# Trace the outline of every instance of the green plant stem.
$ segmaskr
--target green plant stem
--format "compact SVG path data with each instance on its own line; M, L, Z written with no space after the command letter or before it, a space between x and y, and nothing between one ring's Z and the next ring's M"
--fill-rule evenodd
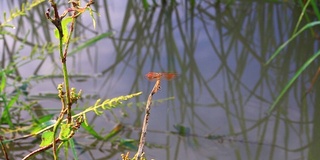
M64 57L62 51L62 47L61 49L61 55L65 61L62 61L62 66L64 81L65 91L66 93L65 102L66 100L66 104L67 105L62 108L67 109L67 116L68 122L66 123L71 123L72 119L71 121L71 101L69 81L67 67L66 61L66 57ZM60 44L62 43L62 39L61 38L61 42Z
M61 112L58 118L56 123L54 124L53 129L53 133L54 137L55 137L57 130L60 124L62 123L65 111L65 110ZM56 141L54 140L52 144L53 150L53 152L54 160L58 160L58 157L56 151Z
M62 68L63 72L65 88L67 95L67 97L71 94L70 93L68 89L69 86L68 77L66 62L66 58L64 58L63 53L63 36L64 36L61 28L61 23L58 23L57 30L58 28L59 34L59 51L62 64ZM58 127L62 121L63 119L64 112L66 108L65 104L66 105L68 106L69 104L68 98L66 98L66 103L63 103L63 99L62 102L62 110L53 128L53 137L56 137L56 134ZM52 145L53 149L53 152L54 160L56 160L58 159L56 151L56 144L54 140Z
M68 50L69 45L70 43L71 35L73 34L74 28L76 21L76 17L73 17L73 20L71 24L70 30L66 44L65 49L63 55L62 52L62 48L60 48L61 50L61 54L59 55L63 57L65 61L62 61L63 67L63 71L65 86L65 90L67 95L66 96L67 111L67 116L68 122L66 123L70 124L72 121L71 108L72 104L71 100L70 91L69 81L68 74L67 70L66 61ZM62 41L61 37L60 40L60 46L62 42ZM76 13L77 12L73 13L76 14Z
M63 17L59 17L59 16L56 4L55 3L53 0L50 1L52 7L54 8L54 12L55 18L53 19L50 18L48 13L47 14L48 18L52 19L51 20L51 21L56 27L59 33L59 50L62 67L63 72L66 96L67 97L62 96L61 98L62 104L62 109L57 121L54 125L53 130L53 137L56 137L56 134L58 127L61 123L63 119L64 115L65 112L68 111L66 108L71 108L70 97L69 83L68 78L68 74L66 62L66 57L64 57L63 48L63 33L62 28L61 21ZM52 144L53 150L53 152L54 160L57 160L58 158L56 150L56 143L54 140ZM72 120L68 121L69 122Z

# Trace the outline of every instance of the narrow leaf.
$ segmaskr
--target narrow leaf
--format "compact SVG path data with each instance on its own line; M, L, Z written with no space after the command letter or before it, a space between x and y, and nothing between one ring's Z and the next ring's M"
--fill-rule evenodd
M35 119L36 123L39 124L44 123L51 120L54 116L54 114L47 114L49 115L40 116L42 117L37 117L37 119Z
M292 85L295 81L308 66L320 55L320 51L319 51L315 53L309 60L305 62L303 66L297 71L293 77L289 82L284 88L274 102L267 112L267 114L270 114L274 109L279 102L282 98Z
M33 128L31 132L31 134L36 134L41 131L49 127L53 126L56 122L56 120L51 120L44 122L40 124L36 124L36 127Z
M5 121L9 124L10 128L14 128L14 127L13 123L11 119L11 115L10 110L13 105L18 99L20 94L18 92L16 95L11 98L7 105L4 106L4 111L1 118L3 119L1 120L7 120Z
M104 140L108 141L110 139L115 136L121 131L123 131L121 130L125 127L121 124L119 124L111 130L105 137Z
M126 148L130 150L135 151L138 149L136 143L135 145L136 140L132 139L120 139L118 146L120 146Z
M300 34L304 31L309 28L320 24L320 21L317 21L309 23L306 25L296 33L292 35L289 39L289 40L284 43L276 50L268 61L267 61L266 65L268 65L280 52L282 50L294 39Z
M91 126L87 125L84 123L81 124L82 128L83 128L88 132L94 137L99 140L102 140L104 138L98 134Z
M78 156L77 152L75 148L76 148L75 143L73 138L70 138L68 141L70 145L72 152L74 160L78 160L79 159Z
M4 92L4 90L6 86L6 81L7 77L6 79L6 74L4 70L2 70L1 73L1 80L0 89L0 93Z
M106 32L101 34L86 41L86 42L72 50L72 51L68 53L68 56L71 56L80 51L94 44L98 41L108 37L110 37L114 35L114 32L112 31L108 31L110 32Z

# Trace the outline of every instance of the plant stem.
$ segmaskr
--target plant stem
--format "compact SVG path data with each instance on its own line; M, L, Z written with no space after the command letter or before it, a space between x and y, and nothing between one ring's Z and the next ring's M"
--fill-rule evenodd
M141 158L142 153L143 155L143 150L146 139L147 130L149 117L150 117L150 113L152 101L152 96L159 90L160 86L160 79L158 79L155 84L153 88L148 97L148 98L145 111L145 115L144 119L141 133L140 138L139 147L137 152L135 156L136 158L137 156L137 160L140 160Z
M47 18L51 20L51 21L56 27L59 33L59 50L62 67L63 72L66 96L67 97L62 96L61 98L60 96L62 103L62 109L60 114L53 128L53 137L56 137L56 134L58 127L62 121L65 113L66 111L68 114L68 123L71 123L71 109L70 92L69 87L68 74L66 62L66 57L63 51L63 37L66 35L63 35L62 25L61 22L65 15L63 16L59 16L59 15L56 3L55 4L54 0L50 0L51 5L54 10L54 18L51 18L50 16L49 9L46 13ZM58 159L56 151L56 143L57 142L53 141L52 146L53 148L53 152L54 160L56 160Z
M52 147L53 147L53 143L49 145L38 149L33 151L24 157L22 160L26 160L30 158L31 156L35 155L35 154L48 149ZM54 142L58 142L61 140L58 138L54 140Z
M59 32L59 51L62 64L64 79L65 86L67 86L68 82L65 81L67 75L66 60L63 56L63 33L61 28L61 22L58 22L56 26ZM65 107L65 104L69 105L68 104L68 100L67 103L64 103L63 96L61 100L62 102L62 109L60 114L53 128L53 137L56 137L56 134L58 127L60 124L63 118L64 113L66 105ZM55 139L52 144L53 152L53 154L54 160L56 160L58 159L56 151L56 144ZM68 95L68 90L66 90L66 91Z
M3 153L6 160L9 160L9 158L5 147L2 142L3 139L1 135L0 137L0 141L1 149Z
M56 123L54 125L53 129L53 133L54 137L55 137L58 127L61 123L62 121L66 110L63 111L62 110L58 118ZM54 160L58 160L58 157L56 151L56 141L54 140L52 144L53 152Z
M71 107L72 105L70 93L70 88L69 84L67 68L66 59L68 51L68 47L70 42L70 38L73 32L74 28L74 26L76 18L73 18L73 20L71 24L70 33L68 36L68 37L65 48L64 53L62 53L62 49L61 47L61 52L60 56L62 56L65 60L66 61L62 61L63 69L64 81L65 85L66 97L67 111L67 119L68 119L67 123L70 124L72 122L71 113Z

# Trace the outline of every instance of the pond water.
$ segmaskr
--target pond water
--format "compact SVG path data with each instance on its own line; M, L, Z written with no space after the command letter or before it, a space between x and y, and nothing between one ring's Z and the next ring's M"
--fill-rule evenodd
M229 5L216 3L209 1L198 1L194 9L189 3L179 2L175 6L152 7L145 11L140 2L120 0L117 1L97 1L94 10L101 14L96 19L96 29L93 29L92 20L88 13L81 18L74 34L81 40L72 44L70 51L93 37L106 32L112 33L112 37L103 39L86 49L69 56L68 63L72 86L82 90L87 97L77 104L80 109L93 105L97 98L105 99L142 91L142 95L129 101L131 105L108 111L98 117L93 113L88 114L88 123L102 135L106 135L114 126L121 124L125 128L115 137L121 140L135 140L133 146L115 141L96 141L82 129L75 136L80 159L121 159L120 154L130 152L131 156L136 153L144 114L144 104L155 82L148 81L144 76L147 72L174 72L180 75L171 81L162 81L160 91L154 95L146 140L145 154L148 159L244 159L270 159L311 159L319 156L320 138L317 133L320 123L316 116L320 112L317 99L319 83L315 83L313 91L305 95L318 68L318 61L313 62L301 75L269 116L266 113L281 91L297 71L319 48L319 40L314 38L317 31L305 31L295 39L268 65L266 63L279 46L287 40L294 31L302 9L294 3L275 3L247 2L238 1ZM56 94L56 85L62 82L59 56L57 52L49 53L38 51L35 57L18 69L23 78L30 80L28 100L38 100L42 109L49 108L51 112L59 111L60 102L56 98L48 99L48 94ZM44 3L29 13L23 18L13 22L16 27L12 32L21 38L27 37L33 44L20 49L20 55L29 58L34 44L43 45L50 41L57 43L52 33L53 27L42 15L50 5ZM14 44L13 38L8 38L8 43ZM27 19L36 14L32 22ZM314 19L313 14L309 13L310 20ZM23 22L23 28L16 25ZM21 116L27 119L29 114ZM13 145L18 151L19 146ZM308 22L303 22L302 26Z

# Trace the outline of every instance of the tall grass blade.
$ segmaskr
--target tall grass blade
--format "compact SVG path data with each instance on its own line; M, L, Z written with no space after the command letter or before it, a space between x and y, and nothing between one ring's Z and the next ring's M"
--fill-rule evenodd
M307 7L309 6L310 1L311 0L307 1L303 7L303 8L300 15L297 23L293 33L296 33L301 22L304 15L305 15Z
M95 37L90 39L81 45L75 48L75 49L68 53L68 56L71 56L85 48L90 46L97 42L98 41L108 37L110 37L114 35L114 32L113 31L109 31L107 32L106 32Z
M320 21L315 21L317 22L313 22L309 23L306 25L296 33L292 35L293 36L289 38L289 40L282 44L275 52L267 62L266 65L268 65L277 55L278 57L278 55L282 49L283 49L295 38L300 34L307 29L311 27L313 27L320 24Z
M320 16L319 7L317 3L319 2L315 0L309 0L311 1L311 5L316 16L317 16L318 20L320 20Z
M90 134L94 137L99 140L103 140L104 139L101 135L100 137L100 134L95 131L92 127L84 123L82 123L81 126L83 128Z
M42 122L42 123L35 125L37 126L33 128L32 127L31 134L35 135L42 131L47 130L45 129L49 129L49 127L53 126L56 122L56 120L49 120L45 122Z
M7 80L6 76L5 71L2 70L1 73L1 80L0 89L0 93L4 92L4 90L6 86L6 78Z
M68 141L70 145L72 152L74 160L79 160L78 155L76 149L75 143L74 142L74 138L70 138Z
M305 62L303 66L300 68L289 82L281 92L280 94L269 109L267 113L268 114L270 114L282 98L292 85L294 82L308 66L320 55L320 51L319 51L315 53L309 60Z
M2 115L1 120L3 122L2 120L5 120L6 124L7 122L10 128L14 128L13 121L12 123L10 109L13 105L14 104L15 104L19 97L20 93L17 93L16 95L11 98L7 105L6 104L6 98L4 104L5 104L4 107L4 111Z
M123 125L120 124L118 125L114 128L105 136L104 137L100 136L100 134L95 131L91 126L87 125L84 123L80 125L82 126L82 127L94 137L99 140L102 140L107 141L111 139L111 138L115 136L123 129Z

